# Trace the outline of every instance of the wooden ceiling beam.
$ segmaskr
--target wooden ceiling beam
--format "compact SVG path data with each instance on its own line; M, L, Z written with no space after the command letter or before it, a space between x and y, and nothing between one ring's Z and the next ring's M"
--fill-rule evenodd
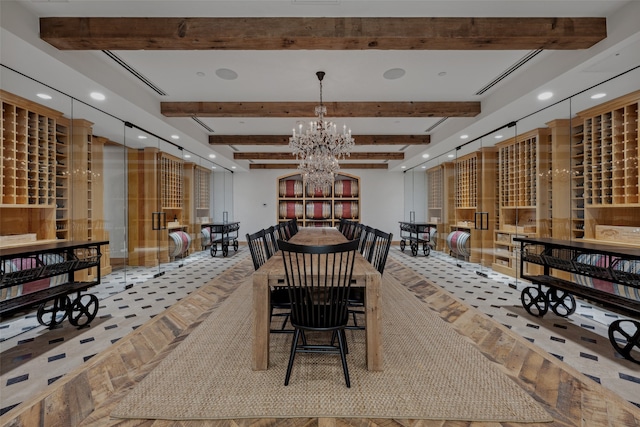
M249 169L298 169L298 163L252 163L249 165ZM340 163L340 169L388 169L388 164L384 163Z
M209 135L209 145L232 145L237 146L248 145L263 146L288 145L289 141L290 135ZM426 145L430 143L430 135L353 135L355 145Z
M606 19L598 17L411 17L327 17L315 18L297 17L229 18L187 17L179 18L157 17L42 17L40 21L40 38L61 50L298 50L487 50L584 49L589 48L606 37Z
M161 102L161 113L167 117L204 117L219 118L242 117L267 118L298 118L315 117L314 110L318 102ZM476 117L481 111L481 102L420 102L402 101L400 102L329 102L323 103L327 108L327 116L332 118L341 117L403 117L410 118L433 117Z
M296 158L292 153L288 152L238 152L233 155L235 160L292 160ZM398 152L351 152L349 156L344 159L345 161L362 160L404 160L404 153Z

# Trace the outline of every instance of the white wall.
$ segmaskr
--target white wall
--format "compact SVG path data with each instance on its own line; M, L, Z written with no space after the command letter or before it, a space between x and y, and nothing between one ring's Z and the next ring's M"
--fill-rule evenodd
M277 178L293 171L281 170L253 170L249 172L239 172L234 174L234 221L241 221L241 240L245 241L244 235L274 225L277 221ZM361 222L372 227L394 233L394 241L398 240L399 232L398 221L403 220L404 196L404 189L403 173L377 170L358 169L343 171L361 177Z

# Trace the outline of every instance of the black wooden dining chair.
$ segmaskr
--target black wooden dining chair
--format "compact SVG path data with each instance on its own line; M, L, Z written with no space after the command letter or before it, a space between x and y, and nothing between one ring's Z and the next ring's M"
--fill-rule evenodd
M380 230L376 229L374 231L374 242L370 251L370 252L366 258L381 275L383 274L391 244L393 235L392 233L386 233Z
M246 240L248 245L255 270L258 270L266 261L269 257L267 253L267 245L265 237L265 230L261 230L252 234L246 233Z
M367 242L365 244L365 249L362 254L382 276L384 270L391 244L393 234L383 232L377 229L368 230ZM366 291L364 287L351 287L349 295L349 312L353 320L353 325L349 325L346 329L365 329L365 325L359 325L357 319L357 314L364 314L365 296Z
M375 239L375 235L374 231L375 229L369 226L362 226L361 233L359 239L359 246L358 251L362 254L365 259L368 259L371 250Z
M279 237L277 232L274 226L270 226L269 228L265 229L265 235L267 254L267 258L269 258L275 254L278 250L277 241Z
M285 381L285 387L289 382L296 353L311 353L340 354L346 386L351 387L346 358L347 347L345 329L348 322L348 297L358 244L356 240L334 245L315 246L299 245L283 241L278 242L283 260L287 285L291 301L291 323L295 329ZM332 332L331 337L327 337L327 344L317 343L309 344L304 336L305 331L313 331ZM339 346L332 345L336 338ZM302 344L298 343L302 336Z
M284 286L277 286L275 287L270 287L270 320L274 317L285 317L280 328L281 329L269 329L273 333L284 333L282 332L292 333L294 329L285 329L290 315L291 305L287 288ZM257 270L270 258L265 230L264 229L252 234L246 234L246 238L254 266L254 269Z
M279 223L275 226L276 232L277 230L278 238L281 240L288 241L290 238L290 233L288 229L288 226L286 222L282 222L284 223Z
M290 226L291 236L293 236L298 233L299 229L298 223L296 218L294 218L289 221Z

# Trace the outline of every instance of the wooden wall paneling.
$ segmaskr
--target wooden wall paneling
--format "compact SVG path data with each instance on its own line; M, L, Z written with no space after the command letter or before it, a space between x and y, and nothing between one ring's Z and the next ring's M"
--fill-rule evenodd
M92 140L91 162L92 182L92 192L91 196L92 210L92 239L97 241L102 240L109 240L109 233L106 229L104 203L104 146L109 143L109 139L93 135ZM110 246L106 245L101 248L102 256L100 262L101 274L104 275L108 274L112 271L110 251Z
M186 232L191 236L192 240L190 251L196 248L200 248L201 241L199 237L200 236L199 227L196 223L196 179L195 175L197 166L193 163L189 162L185 162L183 166L184 198L182 212L181 224L187 227Z
M71 237L74 240L88 240L88 212L89 206L87 197L89 186L89 169L88 162L89 144L92 133L92 123L83 119L73 119L71 122L71 150L72 148L70 169L71 175Z
M129 239L128 243L129 249L129 264L143 266L157 266L160 261L158 253L159 246L158 231L152 230L153 222L152 212L159 212L159 194L157 181L158 171L157 155L158 149L150 147L142 150L129 150L128 163L128 200L129 212L128 219Z
M497 178L497 150L493 147L484 147L479 150L479 162L477 186L478 186L478 195L477 212L486 212L488 215L488 230L476 230L476 237L479 241L476 250L480 250L481 264L486 267L490 267L493 262L493 242L495 226L495 207L496 189L495 182Z
M194 249L203 248L202 236L200 232L200 224L202 223L211 222L210 213L211 187L211 170L201 166L196 166L194 171L193 190L194 224Z
M551 206L551 237L559 239L570 240L572 236L571 205L573 199L576 195L576 190L573 186L572 172L576 169L572 166L572 157L575 153L571 136L572 128L570 119L557 119L546 123L550 133L550 163L549 167L550 183L549 202ZM569 273L554 269L552 274L569 281L572 277Z
M551 166L550 170L551 178L551 199L552 213L551 224L552 237L556 238L569 240L571 237L571 200L575 191L572 187L571 173L572 169L571 161L572 149L570 119L557 119L545 124L550 128L551 142L550 146L551 158Z
M434 247L435 250L446 251L446 239L447 231L445 225L447 221L444 204L448 202L445 191L445 165L441 164L431 168L426 171L427 177L427 183L429 191L429 199L427 203L427 222L435 226L437 234L436 243Z

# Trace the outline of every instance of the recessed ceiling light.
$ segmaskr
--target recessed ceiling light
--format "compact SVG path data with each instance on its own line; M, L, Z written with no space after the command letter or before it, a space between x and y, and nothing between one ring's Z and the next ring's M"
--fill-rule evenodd
M52 96L49 95L44 93L38 93L37 96L42 99L48 100L52 99Z
M454 156L454 154L450 154L449 153L448 158L453 158Z
M232 166L231 169L236 169L236 166Z
M401 166L401 169L406 169L406 166Z
M220 78L226 80L233 80L237 79L238 75L236 72L230 69L224 68L220 68L215 71L216 75Z
M90 95L92 99L100 101L105 100L106 98L104 94L97 92L91 92Z
M422 166L422 169L426 169L426 166Z
M553 93L551 92L542 92L537 96L538 100L545 100L550 99L553 95Z
M176 134L170 136L172 137L170 138L175 139L180 139L180 136L178 135L174 135Z
M423 154L422 157L424 158L428 158L429 156L429 154Z
M185 153L184 158L191 158L191 155L190 154L186 154Z
M404 76L406 72L404 69L400 68L393 68L384 72L383 75L384 78L390 80L398 79Z
M499 139L503 138L503 135L495 135L494 137L495 139Z
M209 154L209 158L216 158L216 155L214 154Z
M606 93L597 93L593 95L592 94L591 99L598 99L602 98L606 96Z
M460 139L464 139L462 140L469 138L469 135L465 134L464 134L460 136Z
M147 139L147 136L143 135L139 135L138 138L139 139L144 140L142 139Z
M212 166L212 169L216 169L216 166Z

